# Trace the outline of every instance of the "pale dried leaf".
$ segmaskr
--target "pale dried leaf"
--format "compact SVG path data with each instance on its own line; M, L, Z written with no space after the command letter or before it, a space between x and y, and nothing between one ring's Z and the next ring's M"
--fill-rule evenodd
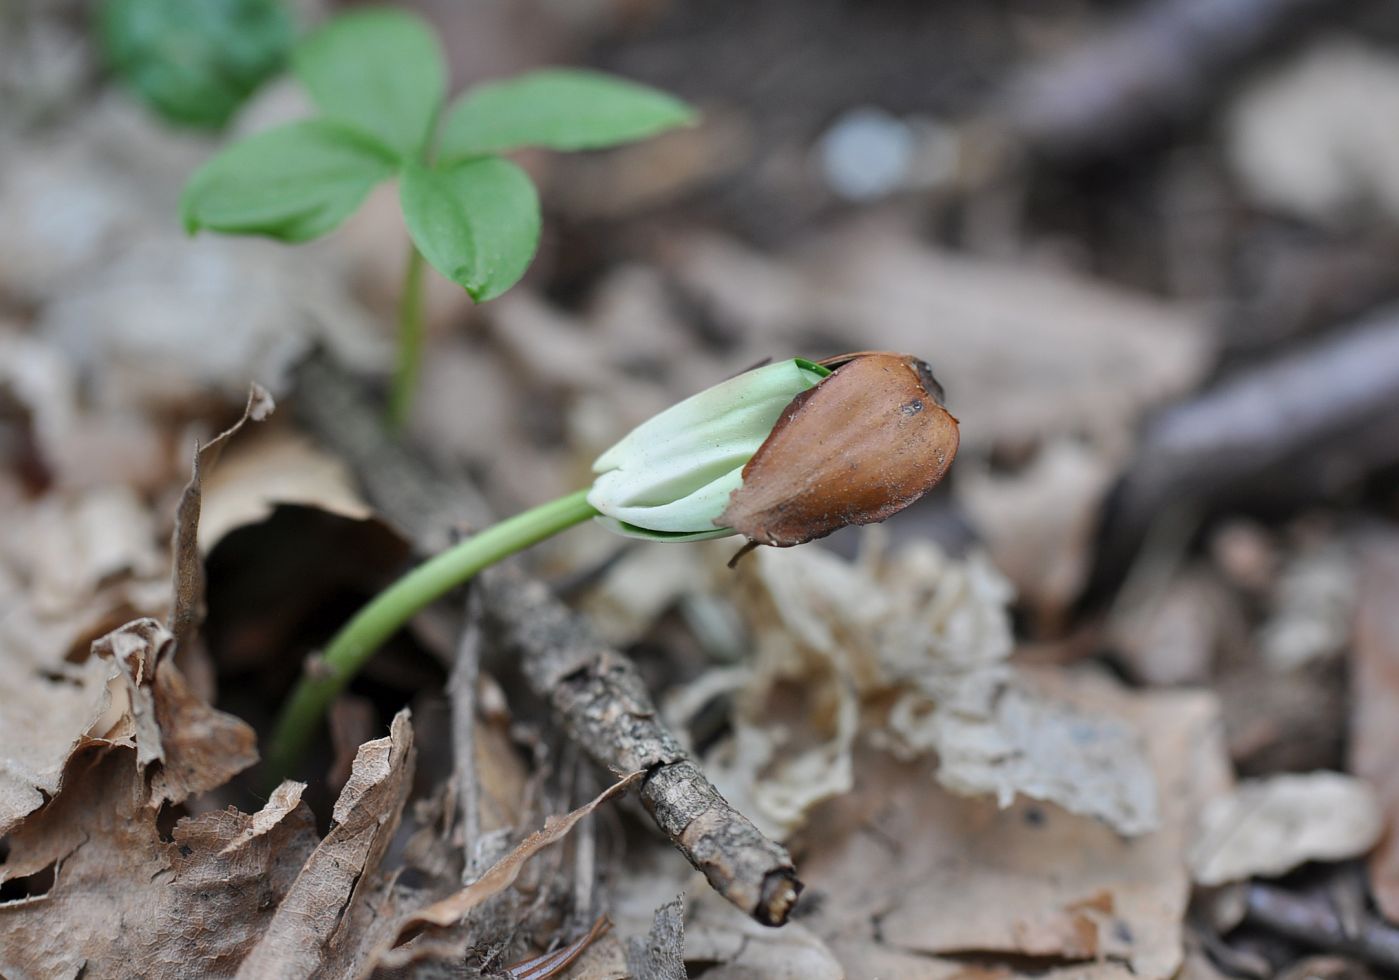
M79 611L85 603L90 603L103 584L125 576L141 579L159 577L169 567L156 531L154 518L135 493L124 487L105 487L72 494L54 494L42 500L4 531L6 551L28 580L29 601L40 615L56 618Z
M1243 782L1233 794L1211 802L1202 815L1199 836L1190 850L1190 868L1196 883L1214 886L1255 876L1277 876L1311 860L1340 861L1364 855L1378 840L1382 827L1379 804L1373 789L1361 780L1338 773L1316 772L1301 775L1287 774Z
M1366 216L1376 206L1393 216L1399 216L1399 135L1389 123L1399 111L1399 60L1390 52L1354 39L1335 38L1306 48L1299 58L1248 86L1229 111L1229 152L1250 196L1268 206L1319 222Z
M228 977L257 940L315 842L314 819L300 799L300 784L283 783L260 813L251 816L232 810L211 812L176 822L169 843L161 838L133 750L97 745L73 755L62 795L11 833L10 857L0 868L0 879L30 875L52 864L56 877L48 893L0 905L0 974L19 977L136 976L153 978Z
M66 761L80 745L85 733L98 724L109 705L108 682L112 677L113 666L91 658L80 665L68 665L51 673L39 671L22 662L12 681L0 686L0 743L5 746L4 760L0 764L0 837L9 832L19 821L59 793Z
M231 400L243 396L249 378L258 378L270 391L280 394L290 388L292 370L319 341L353 365L372 371L385 362L387 353L370 317L341 288L334 275L314 254L248 238L204 235L192 240L176 232L168 222L125 243L121 252L90 274L74 281L40 312L39 328L92 382L89 394L98 405L134 407L152 413L181 408L216 391Z
M353 476L343 461L315 446L310 440L291 429L271 427L242 440L226 452L217 469L205 478L203 507L199 527L199 550L206 555L222 538L235 529L265 520L280 503L306 506L354 520L367 520L374 512L358 493Z
M762 926L707 891L697 894L691 915L685 927L685 954L687 962L718 964L704 972L704 976L722 980L747 980L760 977L766 980L844 980L846 973L822 940L801 922L789 922L779 930Z
M1008 584L980 554L955 561L925 542L886 555L873 547L855 564L820 549L764 549L753 556L734 589L756 643L749 682L738 692L734 732L707 760L721 789L775 833L791 832L814 803L850 789L850 750L862 730L903 754L938 753L937 779L958 793L991 793L1007 806L1018 792L1104 819L1125 834L1148 832L1159 820L1155 786L1137 735L1118 721L1089 717L1018 678L1006 661L1011 651Z
M1338 656L1349 641L1355 605L1356 577L1354 558L1349 547L1341 542L1329 541L1323 544L1300 549L1284 567L1271 602L1271 615L1258 632L1258 646L1269 666L1275 670L1293 670L1306 664Z
M1068 811L1103 820L1126 836L1140 835L1156 829L1161 817L1156 785L1137 732L1120 720L1087 716L1068 705L1058 704L1022 681L1012 681L995 695L987 717L972 718L933 709L930 727L939 758L938 781L949 789L964 796L988 794L1007 807L1018 794L1056 803Z
M881 349L912 353L928 361L947 390L949 409L962 420L962 453L977 452L997 443L1081 434L1112 455L1132 446L1135 424L1145 410L1191 388L1208 368L1209 336L1204 320L1193 311L1065 272L989 261L930 248L908 221L867 221L836 230L797 256L775 260L713 236L692 235L671 245L663 255L683 285L751 344L735 360L782 350L802 350L809 343L810 323L820 323L854 349Z
M334 806L332 828L304 864L256 946L239 967L238 976L248 978L358 975L377 936L364 934L350 925L354 908L374 887L372 882L383 874L380 863L395 834L412 781L414 750L408 711L404 709L394 717L389 736L361 745L349 779Z
M1065 439L1056 439L1041 448L1031 464L1004 476L975 465L959 465L955 489L997 567L1007 575L1024 601L1034 609L1042 624L1051 628L1059 623L1079 594L1088 572L1100 505L1117 470L1105 456L1084 445Z

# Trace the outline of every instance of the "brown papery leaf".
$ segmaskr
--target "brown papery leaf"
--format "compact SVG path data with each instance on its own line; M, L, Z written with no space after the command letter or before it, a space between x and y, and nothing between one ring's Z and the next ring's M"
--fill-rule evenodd
M563 839L577 823L604 803L618 795L639 780L644 773L639 770L620 779L590 802L562 817L549 817L542 829L534 832L469 886L411 915L400 930L400 941L407 930L426 925L449 926L459 922L469 911L513 884L524 866L533 856L546 847Z
M260 812L251 816L229 808L178 821L168 842L160 836L155 809L146 805L145 781L133 750L92 743L71 757L63 794L12 832L10 857L0 868L0 881L53 872L51 888L22 900L0 904L0 975L15 977L136 976L155 979L230 975L266 928L275 907L315 843L314 819L300 799L302 784L283 783Z
M411 786L414 763L413 736L406 708L394 717L389 736L360 746L349 780L333 808L333 827L306 862L256 947L239 968L239 978L297 978L315 975L342 976L357 975L365 953L373 949L380 934L353 921L358 906L375 886L380 864L400 822L404 803Z

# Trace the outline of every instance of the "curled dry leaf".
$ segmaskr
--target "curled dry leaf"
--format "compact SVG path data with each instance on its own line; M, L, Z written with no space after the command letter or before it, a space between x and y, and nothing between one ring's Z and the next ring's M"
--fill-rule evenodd
M396 832L412 781L414 762L413 735L406 708L395 715L389 736L362 744L353 765L351 775L335 804L331 830L305 861L254 948L237 970L240 978L299 978L315 976L356 976L370 964L370 953L392 927L388 917L364 914L386 884L381 862Z
M301 784L283 783L260 812L248 816L231 808L177 821L167 840L158 829L156 809L148 804L144 780L133 749L93 743L71 756L62 794L11 832L9 857L0 867L0 882L52 870L53 882L46 892L0 905L0 974L18 977L137 976L157 978L230 975L261 935L315 841L314 818L300 799Z
M169 624L177 644L184 645L191 640L203 617L204 589L203 561L198 544L198 531L203 501L203 480L206 469L215 465L228 441L249 421L262 421L271 414L275 406L271 396L260 385L251 384L243 414L235 423L206 443L196 445L193 457L191 478L184 488L177 508L172 550L174 554L172 582L174 598Z
M1382 828L1379 805L1372 787L1359 779L1338 773L1316 772L1303 775L1282 775L1244 782L1230 795L1211 802L1202 815L1199 835L1189 854L1192 876L1201 885L1217 885L1250 877L1280 875L1310 860L1339 861L1364 855L1376 844Z
M0 537L0 547L17 580L0 571L0 588L14 593L0 622L0 641L18 664L23 683L7 685L0 698L0 734L15 760L0 776L0 835L59 791L67 758L92 737L135 745L142 768L158 762L151 784L153 802L178 801L220 784L256 760L254 734L243 722L211 708L168 661L180 632L191 636L203 604L202 567L194 543L198 520L201 465L207 467L226 439L250 418L264 417L272 405L255 385L242 420L206 446L196 449L193 475L180 504L174 543L173 602L170 585L160 580L167 563L157 548L152 517L130 491L106 488L46 499ZM151 618L132 618L169 610L171 630ZM87 638L106 632L84 657Z

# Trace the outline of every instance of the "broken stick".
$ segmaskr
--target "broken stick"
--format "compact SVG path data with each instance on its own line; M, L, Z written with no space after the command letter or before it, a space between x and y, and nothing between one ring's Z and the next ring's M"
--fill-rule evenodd
M783 925L802 887L786 849L768 838L729 804L689 758L661 719L633 662L595 638L584 620L552 595L546 586L509 567L489 570L478 577L486 635L518 659L529 685L547 702L568 733L598 763L617 773L644 770L640 797L657 824L720 894L765 925Z

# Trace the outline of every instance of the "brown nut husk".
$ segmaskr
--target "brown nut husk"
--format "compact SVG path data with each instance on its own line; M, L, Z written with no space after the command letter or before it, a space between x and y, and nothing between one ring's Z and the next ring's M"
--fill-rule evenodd
M792 400L765 441L743 469L741 486L732 493L727 509L714 523L732 528L757 543L786 548L823 537L842 527L880 522L922 497L940 481L958 451L958 421L942 406L943 392L926 363L912 356L881 352L860 352L821 362L835 373Z

